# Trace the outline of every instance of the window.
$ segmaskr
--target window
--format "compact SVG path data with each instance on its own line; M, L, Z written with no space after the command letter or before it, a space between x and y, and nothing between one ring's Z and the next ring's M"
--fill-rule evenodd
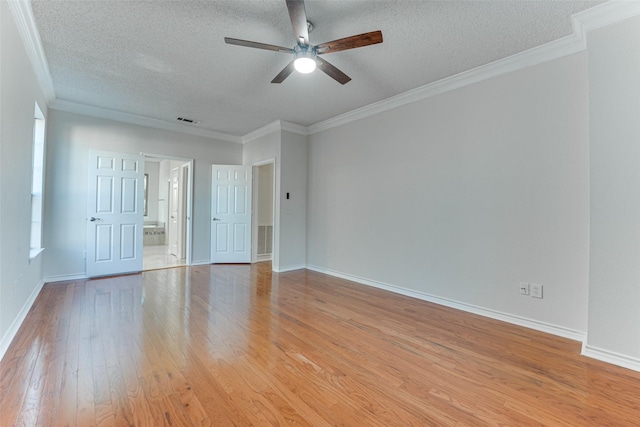
M42 245L42 221L43 199L44 164L45 142L45 121L44 116L37 103L35 104L33 138L32 165L31 211L30 251L30 259L32 260L43 250Z

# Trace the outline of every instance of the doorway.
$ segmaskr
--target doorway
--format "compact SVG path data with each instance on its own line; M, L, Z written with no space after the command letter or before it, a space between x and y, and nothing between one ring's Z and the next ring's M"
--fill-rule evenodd
M259 163L253 166L254 188L254 212L252 224L253 241L257 243L253 245L252 256L253 262L273 261L274 236L275 182L275 161L274 159Z
M149 270L190 265L191 225L192 160L179 158L145 154L144 206L143 245L143 270Z

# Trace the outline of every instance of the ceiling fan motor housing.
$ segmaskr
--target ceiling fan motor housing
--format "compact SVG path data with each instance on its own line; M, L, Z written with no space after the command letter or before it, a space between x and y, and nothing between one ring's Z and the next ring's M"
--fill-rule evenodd
M315 57L317 53L315 48L314 46L306 45L296 45L294 48L294 54L297 58L299 54L299 56L302 57L311 57L311 56Z

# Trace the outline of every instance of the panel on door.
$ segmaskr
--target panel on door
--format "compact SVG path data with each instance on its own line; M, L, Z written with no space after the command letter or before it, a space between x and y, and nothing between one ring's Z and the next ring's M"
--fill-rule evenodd
M89 277L127 273L142 270L142 236L143 214L142 210L143 160L142 156L117 153L91 151L89 161L89 188L87 204L87 247L86 270Z
M251 172L252 168L248 166L213 165L212 171L211 238L211 263L251 263L251 235L250 231L251 217L251 197L252 185Z

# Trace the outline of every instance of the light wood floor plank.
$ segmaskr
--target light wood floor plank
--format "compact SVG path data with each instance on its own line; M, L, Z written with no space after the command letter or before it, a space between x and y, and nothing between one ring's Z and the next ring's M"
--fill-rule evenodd
M45 285L0 365L0 425L5 426L355 426L640 426L640 374L580 356L580 343L305 270L277 274L271 272L269 262L252 265L222 265L156 270L134 275Z

